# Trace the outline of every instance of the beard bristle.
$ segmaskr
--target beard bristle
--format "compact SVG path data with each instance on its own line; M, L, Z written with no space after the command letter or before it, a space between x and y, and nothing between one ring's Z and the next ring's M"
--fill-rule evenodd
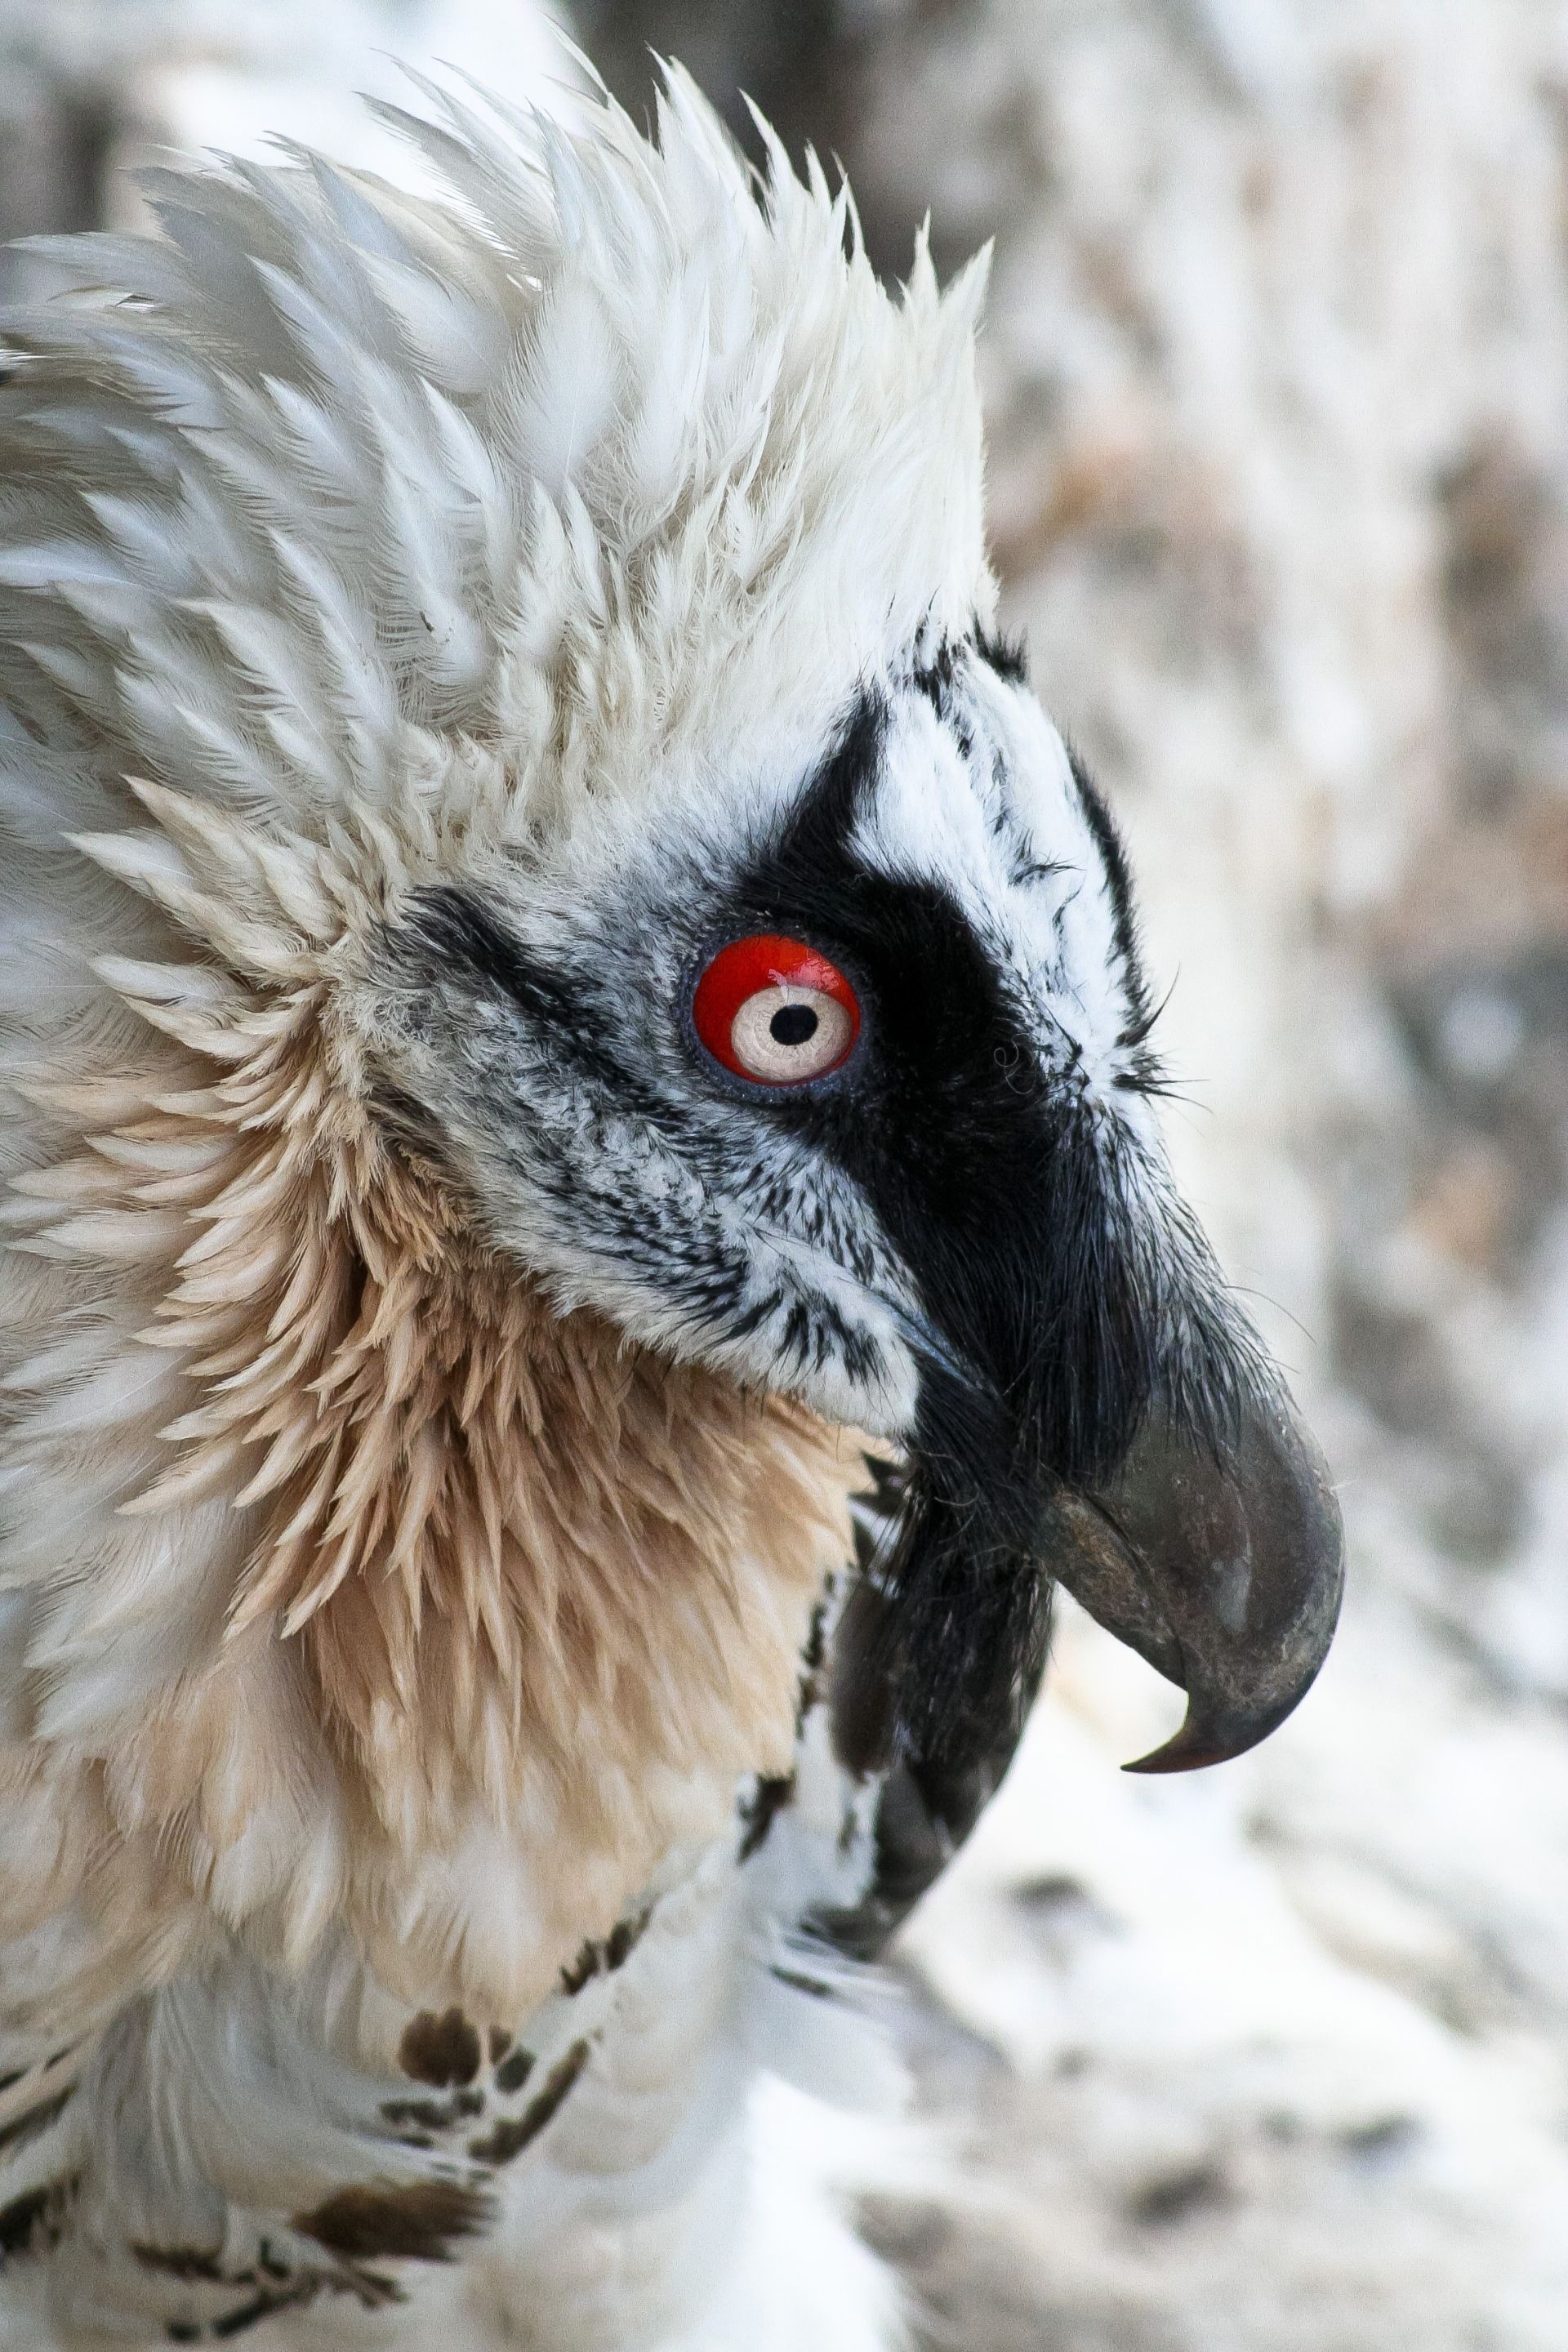
M1044 1673L1050 1630L1051 1581L1036 1555L1021 1541L1002 1537L974 1497L947 1493L925 1465L912 1461L898 1473L882 1472L876 1499L882 1532L863 1546L859 1579L839 1629L835 1738L842 1760L860 1773L882 1770L900 1760L961 1774L1013 1746Z
M975 1526L975 1507L932 1489L919 1474L912 1479L881 1579L886 1603L881 1632L899 1753L939 1759L951 1767L993 1748L1000 1738L1015 1738L1043 1676L1049 1634L1051 1584L1037 1556Z

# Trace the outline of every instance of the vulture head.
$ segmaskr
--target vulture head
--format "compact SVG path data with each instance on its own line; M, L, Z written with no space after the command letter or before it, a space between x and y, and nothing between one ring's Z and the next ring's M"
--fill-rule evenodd
M1181 1735L1139 1769L1170 1770L1232 1757L1267 1735L1296 1704L1321 1664L1339 1606L1340 1523L1324 1467L1168 1175L1154 1116L1161 1087L1125 856L1105 802L1029 692L1019 656L972 612L842 678L805 740L702 747L658 782L656 823L640 797L600 806L473 878L425 885L367 941L359 1008L384 1120L455 1172L500 1252L535 1273L563 1308L586 1303L634 1339L889 1440L908 1464L903 1516L879 1577L895 1600L882 1635L909 1737L937 1748L1029 1663L1053 1579L1189 1694Z
M777 152L767 189L746 194L677 80L664 139L700 138L708 169L729 179L731 266L694 277L671 221L641 225L665 244L612 269L614 166L606 163L536 338L531 410L558 440L550 506L535 504L532 562L579 567L558 627L583 666L564 695L573 751L548 754L547 806L501 849L415 887L365 940L353 1003L383 1119L454 1174L494 1244L567 1308L585 1303L635 1339L889 1441L910 1465L902 1526L879 1574L897 1600L883 1637L909 1736L934 1745L1026 1666L1054 1579L1189 1694L1183 1733L1142 1769L1172 1769L1236 1755L1277 1726L1316 1675L1339 1609L1339 1517L1322 1464L1168 1176L1154 1116L1162 1087L1126 858L1107 803L1031 694L1019 652L997 635L979 527L980 443L970 352L983 265L939 298L924 254L896 301L875 288L844 201L797 185ZM688 322L654 333L650 283Z
M1341 1537L1324 1468L1169 1177L1128 866L1108 808L995 631L973 347L984 264L940 292L925 251L892 294L868 265L847 198L774 150L756 182L689 82L670 73L654 142L597 100L567 125L430 89L433 120L397 119L445 194L418 198L310 155L147 176L155 236L66 239L44 253L60 290L5 323L0 576L10 920L5 986L21 1250L11 1262L14 1527L5 1562L29 1721L89 1759L124 1748L112 1785L237 1918L288 1883L291 1937L306 1943L350 1877L400 1951L408 1930L342 1832L428 1846L434 1935L452 1942L458 1830L416 1830L436 1787L475 1784L499 1819L528 1676L535 1734L564 1762L533 1805L546 1836L583 1732L550 1667L575 1638L611 1743L626 1713L594 1628L621 1611L624 1651L658 1650L656 1538L720 1470L694 1439L686 1494L647 1433L662 1411L642 1365L670 1367L748 1412L872 1432L907 1465L899 1523L873 1574L900 1736L927 1751L1029 1674L1055 1580L1189 1695L1163 1769L1237 1754L1282 1720L1318 1670L1338 1608ZM254 1757L313 1738L335 1707L318 1780L369 1758L376 1793L321 1820L305 1866L298 1768ZM553 1421L531 1387L545 1316L605 1340L557 1371ZM647 1675L644 1743L701 1742L704 1718ZM446 1772L392 1769L400 1720L449 1730ZM692 1640L719 1654L751 1606L730 1581ZM292 1675L287 1636L332 1621L310 1683ZM626 1586L594 1530L620 1527L645 1585ZM691 1759L670 1752L665 1838ZM786 1733L797 1652L779 1649ZM417 1677L450 1652L437 1707ZM585 1467L599 1412L621 1433ZM637 1379L641 1452L621 1443ZM598 1793L600 1827L634 1804Z

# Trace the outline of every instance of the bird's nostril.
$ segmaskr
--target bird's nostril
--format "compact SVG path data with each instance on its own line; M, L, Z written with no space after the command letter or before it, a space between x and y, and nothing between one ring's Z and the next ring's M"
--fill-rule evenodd
M770 1034L777 1044L786 1046L795 1046L805 1043L815 1034L819 1024L818 1014L809 1006L800 1004L785 1005L774 1013L769 1024Z

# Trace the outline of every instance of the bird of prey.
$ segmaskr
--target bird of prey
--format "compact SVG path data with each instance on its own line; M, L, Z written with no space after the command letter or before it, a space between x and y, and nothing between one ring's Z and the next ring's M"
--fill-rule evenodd
M600 93L564 121L447 86L401 124L441 192L418 198L305 152L149 174L152 233L48 242L49 298L5 317L0 407L0 784L5 1211L0 1560L0 2346L521 2347L557 2352L869 2352L901 2341L897 2294L821 2184L834 2099L870 2098L880 2063L855 1986L996 1787L1040 1677L1056 1581L1188 1693L1185 1727L1150 1769L1214 1761L1264 1737L1310 1682L1333 1626L1341 1538L1324 1469L1168 1176L1155 1122L1161 1088L1123 852L1104 800L1041 710L994 617L973 350L983 267L940 291L925 248L891 293L867 263L848 193L779 150L755 175L676 69L647 137Z

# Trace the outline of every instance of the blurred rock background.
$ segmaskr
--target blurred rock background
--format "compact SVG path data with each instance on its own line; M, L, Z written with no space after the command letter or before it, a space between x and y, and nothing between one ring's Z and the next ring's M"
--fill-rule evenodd
M1116 1771L1173 1719L1173 1695L1080 1618L1064 1621L1052 1686L1002 1799L901 1941L904 2028L925 2109L940 2121L963 2190L942 2207L885 2202L868 2220L919 2286L931 2352L1563 2352L1568 2344L1568 5L1521 0L579 0L573 24L634 110L648 99L648 45L683 58L749 137L739 91L849 168L878 265L897 273L928 207L942 263L996 240L985 377L992 423L995 558L1041 693L1095 764L1133 843L1169 1060L1184 1088L1172 1135L1184 1177L1314 1416L1340 1475L1353 1557L1348 1618L1319 1690L1263 1752L1205 1779L1142 1784ZM567 70L527 0L0 0L0 227L6 235L134 215L121 168L165 141L254 152L274 127L384 169L391 154L349 94L395 85L383 52L455 62L514 92Z

